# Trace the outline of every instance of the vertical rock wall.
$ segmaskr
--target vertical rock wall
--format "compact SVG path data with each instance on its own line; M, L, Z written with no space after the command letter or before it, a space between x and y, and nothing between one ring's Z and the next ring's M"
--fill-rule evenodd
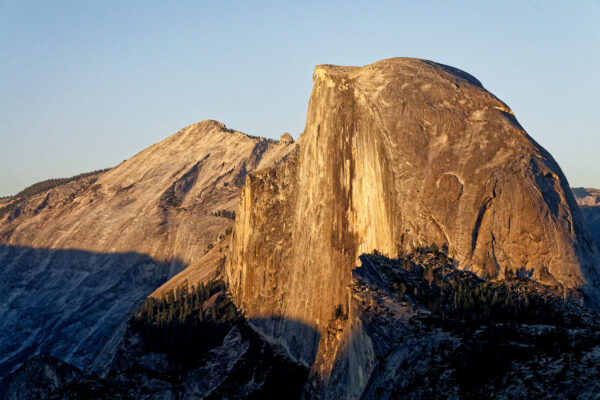
M232 242L232 252L226 271L234 298L258 330L268 338L285 346L294 358L312 364L338 304L348 310L346 289L359 254L375 249L391 256L418 246L433 245L446 248L462 267L492 278L502 275L505 268L513 270L525 269L542 282L580 288L595 303L599 252L590 237L564 176L551 156L527 135L506 105L484 89L474 77L451 67L415 59L389 59L361 68L324 65L316 68L305 130L293 154L278 168L250 174L242 191Z

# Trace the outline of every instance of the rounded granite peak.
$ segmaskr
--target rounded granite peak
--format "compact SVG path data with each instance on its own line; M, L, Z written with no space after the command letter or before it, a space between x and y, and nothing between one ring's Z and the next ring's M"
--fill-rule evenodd
M199 122L193 125L200 127L215 128L225 130L229 130L226 125L222 122L221 122L217 120L207 119Z
M315 68L314 81L304 132L296 143L294 153L271 171L258 171L247 179L241 194L226 275L234 299L263 334L285 345L295 359L310 364L327 350L328 322L338 306L348 300L347 288L360 255L374 251L394 256L428 246L445 248L458 267L491 279L502 278L506 271L527 271L534 280L551 285L580 290L591 305L600 310L600 253L590 235L564 175L550 154L535 142L518 123L509 107L484 88L478 80L462 70L425 60L394 57L362 67L320 65Z
M207 119L187 126L181 129L179 132L192 133L202 133L202 134L216 131L221 132L232 132L233 130L228 128L225 124L219 121L210 119Z
M317 65L313 76L313 80L323 79L327 80L342 79L352 80L356 79L360 79L364 80L373 79L381 80L382 77L391 78L400 78L409 79L413 77L435 80L444 80L454 84L466 83L483 89L482 83L469 73L454 67L424 59L404 57L396 57L378 61L361 67L349 66L343 66L327 64Z

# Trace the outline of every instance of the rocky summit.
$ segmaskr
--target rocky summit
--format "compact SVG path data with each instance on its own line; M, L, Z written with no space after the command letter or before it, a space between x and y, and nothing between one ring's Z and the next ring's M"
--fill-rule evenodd
M455 68L421 59L393 58L362 67L316 66L305 129L296 141L286 131L279 141L249 136L210 119L188 127L109 170L37 184L0 203L0 398L126 398L155 399L280 398L370 399L389 398L555 398L557 392L574 398L590 398L598 393L600 377L600 316L600 252L594 240L598 193L590 189L572 189L554 159L523 130L510 108L488 91L472 76Z
M595 305L599 304L599 252L588 231L566 179L555 160L523 130L509 107L489 92L471 75L451 67L419 59L393 58L360 68L326 65L316 66L305 130L291 156L280 166L250 174L243 187L233 232L231 256L225 271L233 298L254 327L266 337L283 346L293 358L311 367L326 381L332 372L322 353L335 354L335 343L325 341L336 308L348 309L348 286L359 256L374 250L394 257L422 246L438 246L456 261L459 268L489 279L501 279L507 271L526 271L535 281L579 290Z

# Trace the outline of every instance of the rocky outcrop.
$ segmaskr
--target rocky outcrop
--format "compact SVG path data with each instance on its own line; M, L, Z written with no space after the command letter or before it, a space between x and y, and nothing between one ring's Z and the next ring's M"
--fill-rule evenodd
M30 356L45 352L83 369L101 365L114 353L128 317L139 301L184 267L190 267L191 279L204 279L214 273L223 255L204 254L232 228L239 190L248 172L273 165L293 147L246 135L227 128L217 121L204 121L184 129L104 173L70 182L33 196L21 199L2 199L0 207L0 378ZM206 258L214 255L214 264L204 264Z
M233 233L231 257L225 268L233 297L255 328L270 340L284 346L292 357L310 366L326 346L329 323L336 309L348 309L347 286L359 255L376 249L385 254L393 255L426 245L445 249L461 268L488 278L502 277L505 270L527 270L540 282L580 289L594 305L598 304L598 250L591 239L564 175L550 154L525 133L508 106L484 89L480 82L461 70L424 60L396 58L359 68L324 65L316 67L305 130L294 151L279 167L250 174L243 189ZM330 371L314 366L325 377Z
M286 132L283 133L280 138L280 143L287 144L289 144L293 143L293 138L290 133Z

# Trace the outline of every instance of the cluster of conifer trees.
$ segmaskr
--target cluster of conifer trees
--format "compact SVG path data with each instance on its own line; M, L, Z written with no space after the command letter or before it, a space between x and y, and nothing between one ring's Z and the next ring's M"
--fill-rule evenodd
M219 210L215 212L212 212L211 215L216 216L222 217L230 219L235 219L235 211L231 210L227 210L223 209L224 210Z
M103 169L80 174L66 178L54 178L39 182L29 186L13 196L7 196L2 198L13 198L15 200L0 209L0 218L4 217L4 215L11 213L16 212L15 218L19 216L20 212L19 208L28 197L47 191L55 187L83 178L96 175L110 170L110 168ZM94 180L98 178L94 178Z
M441 279L436 282L438 298L428 299L428 307L443 319L448 318L457 319L468 322L477 323L495 322L500 323L558 323L557 318L561 316L547 304L549 298L536 292L530 292L526 290L521 290L510 282L504 281L499 283L484 281L474 276L469 278L455 274L447 279Z
M391 288L402 297L406 294L432 311L433 315L443 320L458 321L476 324L491 323L518 323L541 324L547 323L562 324L562 313L556 309L557 295L548 288L527 278L517 276L509 271L505 272L506 279L498 281L490 281L482 279L470 272L457 270L454 266L452 260L436 248L416 249L417 257L409 256L394 260L405 273L401 274L393 274Z
M107 171L112 168L105 168L107 169L98 170L90 172L82 173L71 177L63 178L56 178L50 179L36 183L24 189L15 195L14 197L20 198L23 197L27 197L44 192L55 187L80 179L91 176L99 174Z
M170 291L160 299L148 298L138 311L130 320L130 331L141 336L146 351L158 353L165 353L171 361L183 367L188 367L195 361L212 348L221 345L224 338L234 324L239 321L240 317L234 305L224 293L225 287L223 281L215 280L197 286L182 286Z

